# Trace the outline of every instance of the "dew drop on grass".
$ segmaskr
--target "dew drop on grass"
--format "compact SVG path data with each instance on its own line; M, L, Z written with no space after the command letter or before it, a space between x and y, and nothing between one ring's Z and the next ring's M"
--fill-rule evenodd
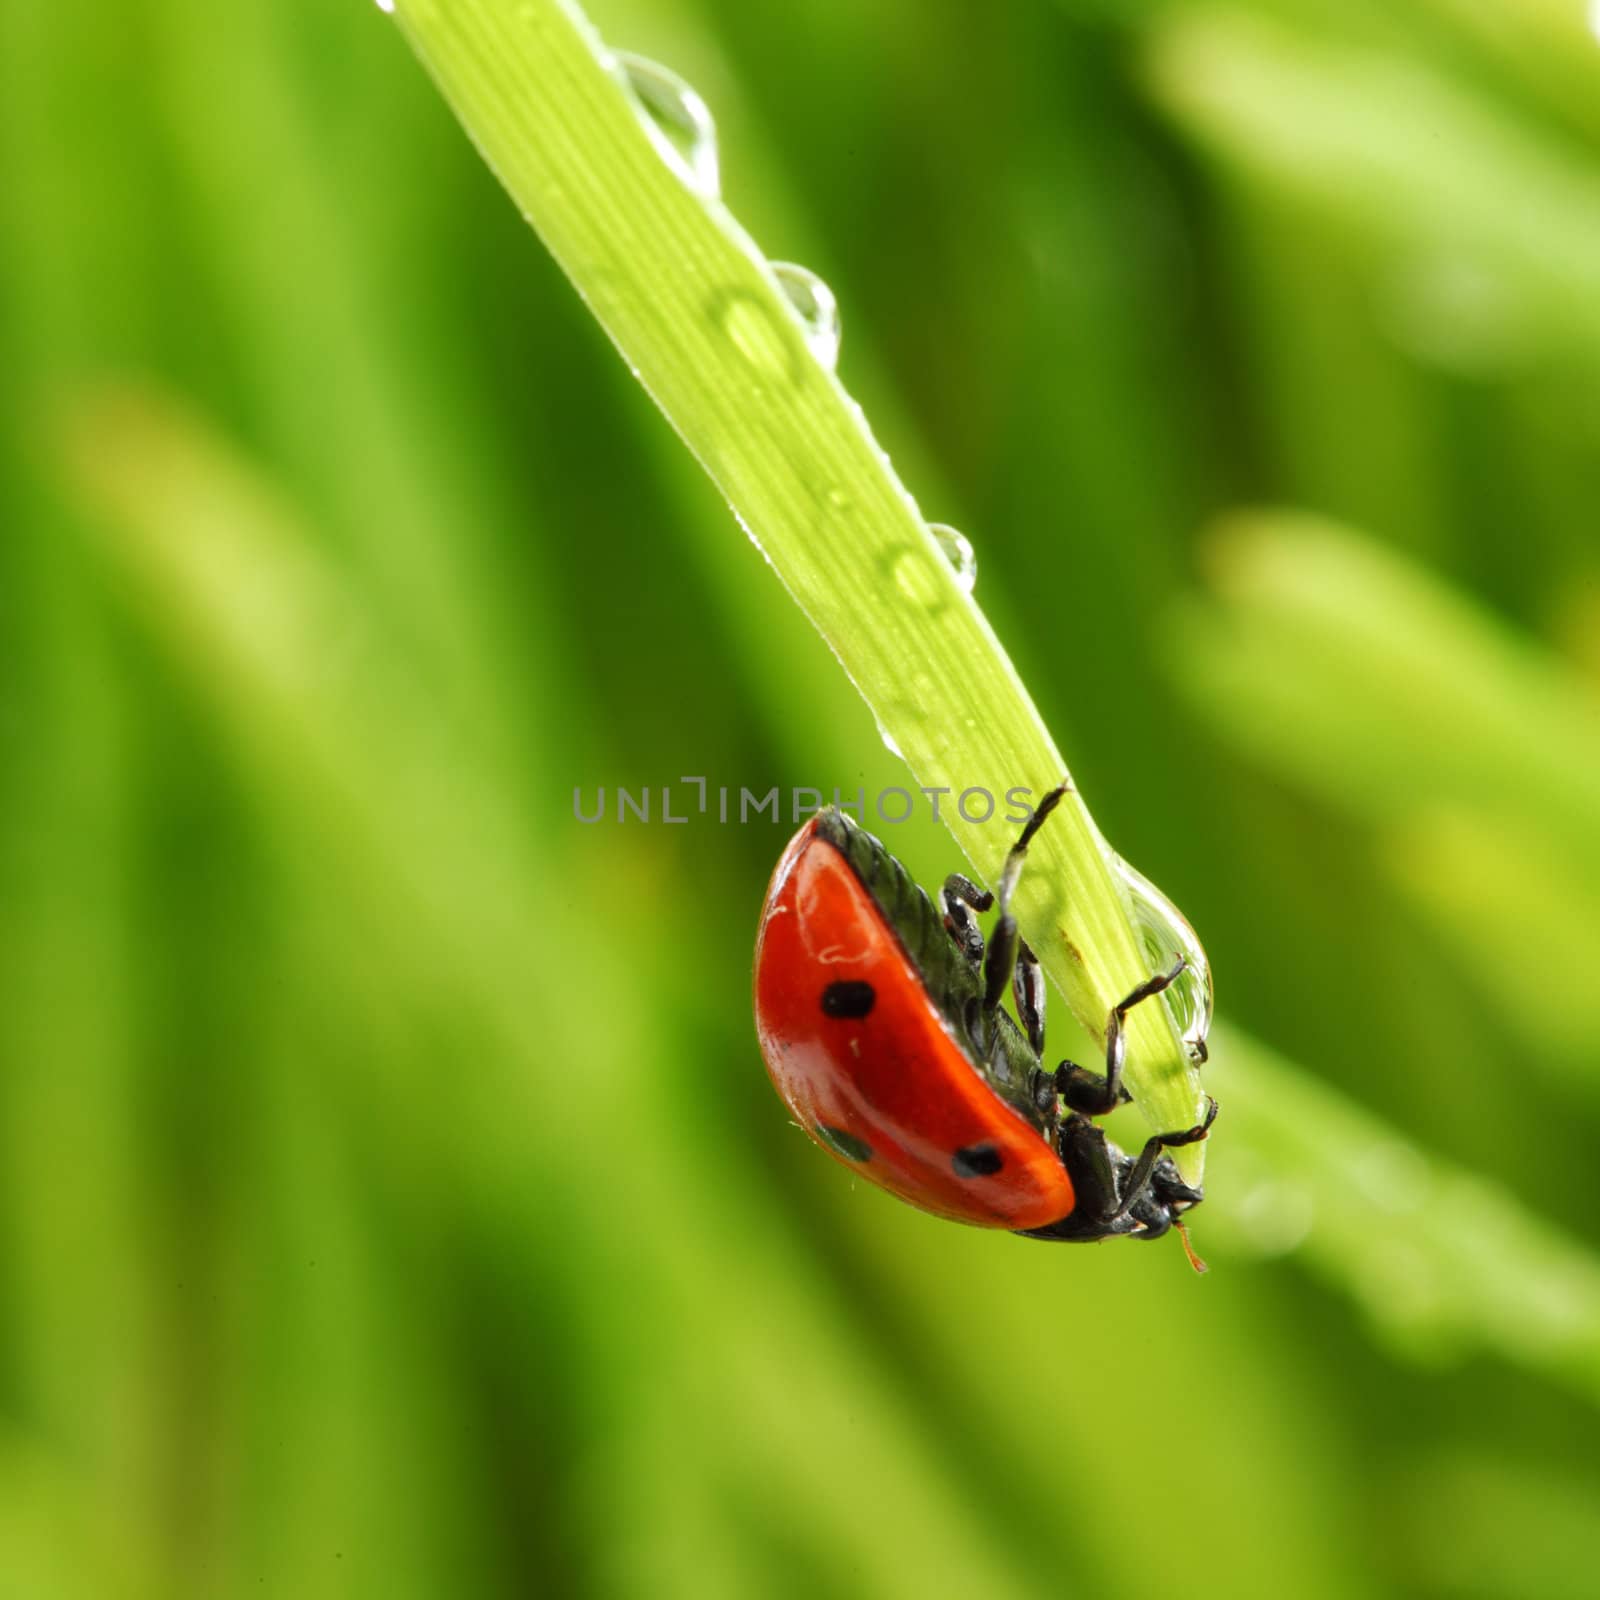
M933 615L944 609L947 603L947 591L941 583L937 570L925 547L906 545L893 549L885 558L886 571L905 600Z
M658 149L695 192L710 200L720 197L719 161L714 123L705 101L684 79L652 60L625 52L614 52L615 67L640 107L645 125Z
M390 14L394 13L396 0L374 0L379 9L385 13Z
M957 529L941 523L928 524L929 532L953 568L958 585L964 593L971 593L975 585L977 570L977 559L971 542Z
M836 367L841 343L841 327L837 300L825 282L806 268L791 262L770 262L770 268L785 296L804 326L807 345L820 364L831 371Z
M1198 1058L1210 1029L1214 1005L1213 981L1205 951L1189 922L1167 896L1122 858L1111 852L1108 858L1114 874L1127 891L1152 973L1169 968L1176 956L1182 955L1188 964L1178 979L1165 990L1162 997L1192 1055Z
M877 720L877 730L881 741L888 752L895 757L904 760L904 755L902 749L882 721Z
M760 378L791 383L800 381L808 365L792 321L774 308L768 298L739 289L713 296L712 310L727 336Z

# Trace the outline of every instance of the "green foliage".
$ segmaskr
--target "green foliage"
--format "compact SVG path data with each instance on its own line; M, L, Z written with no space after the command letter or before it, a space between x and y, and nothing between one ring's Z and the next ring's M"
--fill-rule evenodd
M1594 205L1600 48L1539 1L974 8L595 3L604 38L683 71L717 113L729 207L769 253L822 271L845 312L843 381L924 509L974 537L982 603L1106 832L1186 909L1209 948L1228 1018L1204 1081L1223 1103L1195 1237L1214 1270L1197 1282L1174 1246L1056 1249L946 1226L849 1182L786 1123L758 1064L746 1001L753 921L785 824L577 824L572 789L865 787L908 782L831 651L743 538L375 8L71 1L0 9L0 316L8 358L0 559L0 1592L31 1596L1148 1594L1153 1572L1195 1594L1564 1596L1583 1590L1597 1540L1600 1254L1593 1246L1600 794ZM804 519L780 515L815 470L839 471L909 522L832 382L807 370L805 401L722 487L742 508L842 656L901 614L873 595L806 590ZM718 413L730 453L761 409L732 401L704 327L663 403ZM874 702L918 770L1040 730L949 730ZM926 882L953 866L949 834L921 820L889 835ZM532 78L518 126L543 128L573 84ZM699 203L636 167L690 238ZM722 235L763 310L775 305L756 263ZM936 673L941 697L963 692L964 645ZM969 644L982 624L952 588L948 614ZM1092 1052L1057 1003L1052 1043ZM657 302L628 286L647 346Z
M1039 797L1061 781L1065 765L1003 650L935 542L863 418L814 351L767 264L714 196L713 136L696 106L670 120L667 161L648 127L650 101L623 91L617 60L555 0L436 7L427 0L402 0L396 12L479 147L629 364L728 500L732 511L829 646L922 788L950 796L942 814L986 883L995 883L1009 842L991 823L1003 797L1018 785ZM1148 975L1148 959L1081 796L1069 792L1037 847L1017 901L1023 932L1085 1026L1100 1037L1111 1007ZM1152 1127L1185 1128L1204 1114L1195 1073L1163 1008L1146 1005L1129 1018L1130 1081ZM670 83L646 86L645 94L683 101ZM1201 1148L1179 1156L1199 1182Z

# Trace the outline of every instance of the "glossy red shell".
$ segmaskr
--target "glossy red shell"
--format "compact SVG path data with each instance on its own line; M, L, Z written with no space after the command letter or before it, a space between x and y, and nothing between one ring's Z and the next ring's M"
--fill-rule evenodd
M755 1016L763 1055L774 1086L806 1133L852 1170L915 1206L946 1218L982 1227L1024 1229L1047 1226L1072 1213L1075 1193L1063 1165L1039 1133L986 1085L949 1029L890 924L839 850L818 833L814 818L794 836L774 872L762 916L755 963ZM875 996L870 1012L860 1017L829 1016L822 1007L823 991L841 979L870 983ZM953 1164L956 1151L991 1146L1000 1163L995 1173L961 1177ZM849 1160L817 1133L820 1124L866 1143L871 1159Z

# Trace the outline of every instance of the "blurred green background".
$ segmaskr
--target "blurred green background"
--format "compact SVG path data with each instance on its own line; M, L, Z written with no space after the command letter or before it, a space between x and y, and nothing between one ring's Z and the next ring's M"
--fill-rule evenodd
M371 5L64 1L0 7L0 312L6 372L0 486L0 1593L20 1596L1011 1595L1581 1596L1600 1592L1600 1184L1600 52L1576 0L1269 0L1234 10L1093 0L952 6L595 0L604 37L682 71L718 115L728 204L767 251L820 271L844 307L843 376L926 512L973 537L983 600L1112 842L1181 903L1210 949L1225 1017L1208 1083L1224 1103L1195 1234L1214 1271L1196 1281L1175 1245L1068 1250L948 1227L849 1180L790 1127L757 1058L747 998L755 913L788 825L577 825L573 788L905 783L864 709L485 171L388 21ZM920 822L891 840L926 883L956 864L947 836Z

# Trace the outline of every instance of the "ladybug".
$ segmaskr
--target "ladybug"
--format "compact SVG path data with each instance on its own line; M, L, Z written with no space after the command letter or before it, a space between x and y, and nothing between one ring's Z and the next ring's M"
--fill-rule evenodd
M834 807L814 814L792 838L775 870L761 915L754 974L755 1017L762 1052L774 1086L802 1128L840 1162L915 1207L955 1221L1058 1242L1161 1236L1204 1196L1184 1182L1166 1150L1204 1140L1218 1109L1212 1099L1202 1123L1150 1138L1136 1158L1123 1153L1094 1121L1130 1098L1122 1083L1127 1013L1166 988L1184 971L1184 960L1140 985L1109 1011L1104 1074L1064 1061L1051 1071L1043 1066L1045 991L1039 963L1020 935L1009 907L1030 842L1067 790L1064 784L1044 797L1006 858L996 898L957 873L947 877L937 907L882 844ZM973 917L997 905L999 915L987 944ZM1010 987L1017 1021L999 1004Z

